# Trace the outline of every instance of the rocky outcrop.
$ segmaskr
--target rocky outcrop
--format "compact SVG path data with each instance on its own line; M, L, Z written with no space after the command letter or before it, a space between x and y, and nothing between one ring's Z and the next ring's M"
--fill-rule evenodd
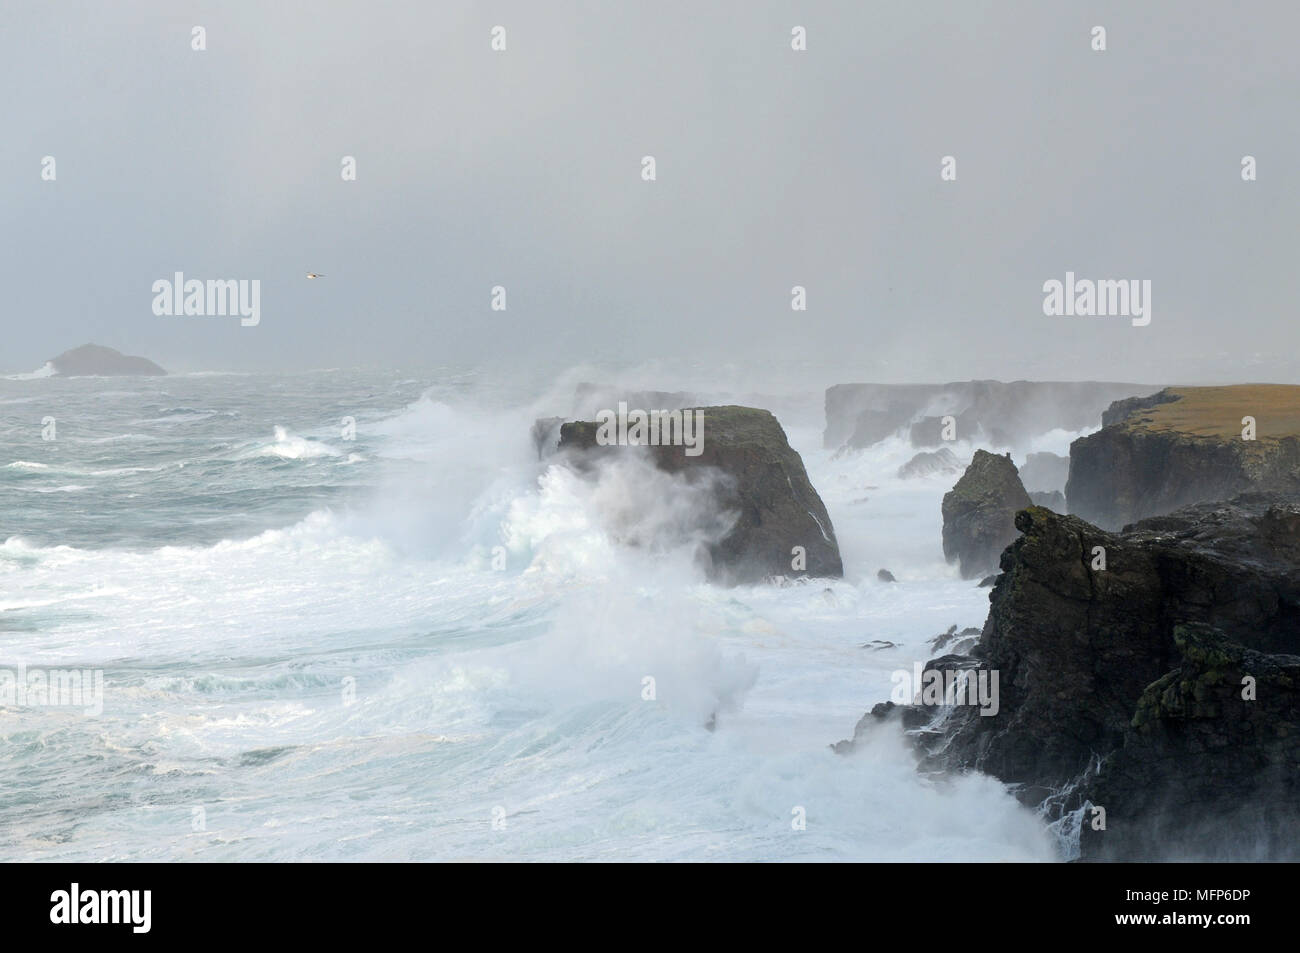
M1145 396L1128 398L1115 401L1102 413L1102 426L1107 427L1115 425L1125 420L1131 415L1153 408L1159 405L1179 399L1168 387L1155 393Z
M1067 820L1083 817L1082 857L1117 859L1295 858L1300 843L1296 796L1300 762L1300 504L1273 496L1247 495L1229 502L1199 504L1116 533L1035 506L1016 515L1021 537L1005 551L980 640L967 656L950 655L928 663L927 669L997 672L998 714L988 718L971 706L949 707L933 722L934 709L903 705L926 770L981 770L1017 786L1018 796ZM1092 829L1093 807L1105 808L1106 830ZM859 733L889 715L892 709L860 722ZM1253 702L1244 696L1246 676L1254 679Z
M602 446L598 440L599 426L593 422L568 422L560 427L560 448L585 460L620 453L648 453L658 468L671 473L717 471L724 477L716 490L718 508L735 513L735 521L724 536L708 547L709 578L724 584L752 583L772 577L841 577L843 570L834 530L822 500L810 483L800 455L790 447L781 425L769 411L747 407L723 406L700 408L702 433L698 455L687 455L685 446L666 444L655 446ZM802 559L794 550L801 547Z
M159 376L167 374L165 370L146 358L125 355L115 349L94 344L88 344L65 352L49 361L56 376Z
M927 642L933 652L945 651L949 654L965 654L973 647L981 633L980 628L968 627L958 631L958 627L955 623L949 629Z
M1114 401L1149 393L1154 389L1147 385L1101 382L1005 382L987 380L932 384L839 384L826 390L824 445L830 449L868 447L905 428L915 446L937 446L943 416L955 417L957 439L978 440L997 447L1014 447L1056 428L1077 431L1097 426L1103 413Z
M1105 427L1072 443L1066 496L1070 511L1101 527L1113 529L1196 502L1227 499L1244 492L1267 492L1300 496L1300 387L1280 385L1237 385L1225 387L1168 388L1145 399L1116 402L1104 415ZM1255 419L1254 439L1243 439L1243 418Z
M1015 516L1017 511L1031 505L1010 456L1001 456L978 449L969 467L942 501L944 556L950 562L958 562L962 579L977 579L998 567L1001 552L1016 537Z
M1149 685L1140 696L1121 747L1104 760L1079 791L1084 819L1093 815L1093 805L1106 809L1106 829L1081 824L1080 856L1087 861L1159 858L1216 861L1300 860L1300 654L1262 654L1230 640L1220 630L1204 624L1175 625L1172 639L1181 658L1176 667Z
M926 476L937 473L954 474L962 472L963 465L960 459L949 449L945 447L935 451L922 451L898 469L898 478L909 479Z

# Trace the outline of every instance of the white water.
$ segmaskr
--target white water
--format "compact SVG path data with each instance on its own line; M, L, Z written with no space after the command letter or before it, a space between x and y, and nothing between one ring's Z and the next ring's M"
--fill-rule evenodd
M882 731L848 757L829 750L872 705L889 697L891 671L930 657L925 641L952 625L981 625L988 592L959 580L940 554L939 500L952 477L900 482L893 473L915 452L900 439L838 460L821 449L817 424L786 426L830 512L846 564L845 581L723 589L704 584L689 557L690 541L725 529L705 498L672 486L671 477L610 469L594 485L533 459L527 433L533 409L491 412L426 396L362 426L368 441L362 452L325 426L311 434L282 425L225 452L233 462L267 458L266 486L284 479L281 467L372 469L375 487L347 505L324 507L289 525L209 545L95 548L35 544L18 536L0 544L0 629L5 664L104 669L107 688L101 717L60 709L0 709L4 749L3 859L712 859L1051 860L1058 849L1046 827L989 777L926 780L896 732ZM893 586L874 580L882 566L899 577ZM643 699L645 677L654 678L656 700ZM504 550L505 569L493 569L494 546ZM897 643L880 651L861 647L873 639ZM67 462L68 472L109 470ZM807 829L791 828L801 808Z

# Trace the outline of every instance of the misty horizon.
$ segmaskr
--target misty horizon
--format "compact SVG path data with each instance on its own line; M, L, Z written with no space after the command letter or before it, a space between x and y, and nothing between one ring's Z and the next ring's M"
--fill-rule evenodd
M1286 116L1299 70L1290 49L1300 10L1261 3L1230 11L1211 4L1101 4L1065 18L1027 2L868 12L857 8L657 4L652 12L610 3L556 8L388 5L357 16L344 4L315 4L310 17L245 5L193 14L150 3L108 14L93 7L21 5L11 12L3 74L9 89L0 197L9 211L9 316L0 368L18 374L89 340L152 359L172 372L495 363L517 354L546 365L779 361L810 369L809 382L994 380L1294 381L1298 364L1288 337L1300 281L1289 259L1300 149ZM260 280L262 317L256 328L221 317L160 317L151 312L151 283L179 271L198 278ZM1153 320L1144 328L1113 317L1045 317L1043 283L1066 275L1151 281ZM1092 24L1106 24L1108 49L1089 49ZM791 23L807 29L807 50L791 50ZM507 49L490 48L493 25L508 26ZM806 288L807 311L791 312L792 287ZM206 49L191 49L191 29L202 20ZM1242 181L1245 155L1258 161L1258 179ZM656 157L656 180L640 177L644 155ZM496 286L509 291L506 311L490 306ZM940 179L943 157L955 157L955 180ZM43 158L56 160L57 178L42 179ZM355 179L340 177L345 156L354 160Z

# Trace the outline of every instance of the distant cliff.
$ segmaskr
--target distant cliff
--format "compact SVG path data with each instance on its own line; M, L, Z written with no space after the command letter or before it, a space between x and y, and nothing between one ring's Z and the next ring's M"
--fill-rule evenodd
M1146 398L1115 402L1103 416L1104 429L1072 443L1066 495L1069 511L1103 528L1116 529L1145 517L1163 514L1192 503L1226 499L1247 491L1300 494L1300 387L1285 385L1235 385L1222 387L1172 387ZM1247 416L1255 419L1255 440L1243 439L1243 421Z
M125 355L115 349L94 344L88 344L65 352L49 362L56 376L159 376L167 373L164 369L146 358Z
M824 446L831 449L868 447L906 427L914 446L935 446L942 416L955 417L957 439L978 439L990 446L1015 447L1056 428L1075 431L1098 426L1103 411L1114 401L1151 393L1155 388L1147 385L1105 382L1054 382L981 380L938 384L839 384L826 390Z

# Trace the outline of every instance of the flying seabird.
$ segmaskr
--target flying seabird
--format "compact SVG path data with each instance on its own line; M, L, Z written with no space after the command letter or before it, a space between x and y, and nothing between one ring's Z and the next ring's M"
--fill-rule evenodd
M313 273L309 273L305 276L309 279L322 278L326 276L322 274Z

